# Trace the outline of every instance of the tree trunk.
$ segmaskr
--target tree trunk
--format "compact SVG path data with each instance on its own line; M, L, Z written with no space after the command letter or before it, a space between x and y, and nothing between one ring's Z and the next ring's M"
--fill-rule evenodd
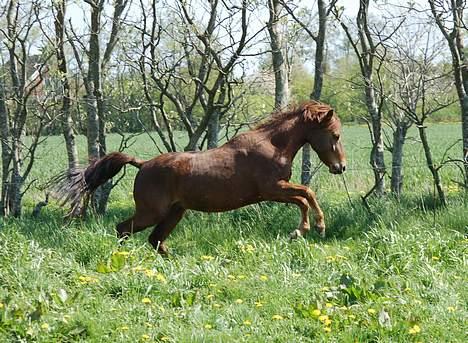
M384 150L384 146L382 134L381 116L376 104L374 87L368 76L365 81L365 89L366 103L371 120L371 128L372 126L371 134L372 148L370 156L370 163L372 167L374 175L375 192L379 195L383 195L385 191L385 182L384 177L385 171Z
M391 189L391 191L395 196L399 197L401 194L403 182L403 165L402 167L403 159L403 149L406 137L408 127L401 123L398 123L395 130L393 134L392 159Z
M438 194L439 200L442 205L446 206L446 201L445 194L442 187L439 171L434 164L430 147L428 141L426 133L426 127L422 124L418 125L418 130L419 134L423 147L427 164L428 167L433 177L433 180Z
M210 149L215 148L218 146L219 134L220 126L219 122L220 116L219 111L215 111L212 115L208 125L207 140L207 148Z
M56 44L56 54L58 65L58 69L61 74L62 93L62 130L65 141L66 148L69 168L70 171L77 168L78 164L78 154L73 127L73 121L71 115L70 84L69 84L67 67L64 49L64 21L66 10L66 0L54 4L56 12L54 23L56 38L55 36Z
M0 207L0 216L6 216L9 214L8 211L9 206L8 205L8 181L10 174L11 153L10 150L10 139L8 117L8 111L5 102L6 96L4 87L3 80L0 80L0 126L1 142L2 170L2 181Z
M320 100L323 86L324 64L324 54L326 35L327 20L326 5L324 0L318 0L317 4L319 17L319 28L318 33L315 39L316 46L314 70L314 81L313 90L310 95L310 99L318 101ZM311 172L312 165L311 160L311 146L306 143L302 149L301 183L305 185L309 185L312 177Z
M284 54L283 38L279 21L281 9L281 5L279 0L268 0L268 3L270 15L267 25L270 38L270 42L272 53L272 63L275 81L275 108L280 109L286 107L289 101L288 69L287 61Z

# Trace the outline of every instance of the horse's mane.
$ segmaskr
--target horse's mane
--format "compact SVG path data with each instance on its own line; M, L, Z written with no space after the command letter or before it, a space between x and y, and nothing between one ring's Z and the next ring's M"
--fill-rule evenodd
M265 129L277 126L281 123L288 120L298 117L302 117L304 120L309 121L318 120L332 109L328 104L323 103L316 101L312 100L284 109L273 112L267 120L259 124L255 129Z

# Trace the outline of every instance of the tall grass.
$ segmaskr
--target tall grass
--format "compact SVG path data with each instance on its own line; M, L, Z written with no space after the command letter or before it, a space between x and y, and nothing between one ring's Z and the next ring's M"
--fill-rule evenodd
M326 216L328 238L321 239L314 233L291 243L287 235L299 222L299 211L293 206L265 203L222 214L188 213L168 240L172 255L166 259L159 257L145 241L149 232L138 233L121 247L114 235L114 225L131 214L133 206L131 192L135 171L129 167L123 181L113 190L108 215L65 223L62 218L63 211L54 203L44 208L39 218L30 217L32 206L45 195L34 185L26 195L24 218L2 220L0 232L0 341L76 342L132 342L143 341L210 342L244 341L253 342L318 342L322 341L351 342L385 341L400 342L465 342L467 338L467 257L468 209L466 195L449 180L459 178L454 167L443 169L444 186L448 193L449 207L441 208L434 204L430 175L424 165L423 154L417 141L410 139L405 152L405 195L398 200L389 197L370 200L371 214L362 206L359 196L371 187L372 173L368 165L368 140L366 127L345 127L345 143L350 169L346 176L353 204L348 202L341 178L331 175L323 167L314 178L313 185ZM43 145L32 177L38 185L65 166L66 158L61 138L53 137ZM437 124L428 128L435 156L440 159L445 150L459 136L457 124ZM129 150L140 158L151 158L155 151L148 138L141 136ZM110 136L111 149L118 145L118 137ZM79 140L82 157L85 150L84 140ZM457 146L449 154L455 157L461 148ZM293 179L298 180L298 166Z

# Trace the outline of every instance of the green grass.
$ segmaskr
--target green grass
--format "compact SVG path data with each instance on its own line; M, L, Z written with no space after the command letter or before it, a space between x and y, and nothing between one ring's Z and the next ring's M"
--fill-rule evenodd
M444 186L448 193L449 207L444 209L434 204L430 175L425 167L420 145L411 138L406 148L405 195L399 201L389 197L371 200L372 215L361 206L359 195L371 186L372 174L368 167L368 140L366 127L345 127L345 143L350 169L346 176L353 204L349 204L341 179L321 168L313 184L326 217L328 237L322 240L314 232L305 238L290 242L287 235L299 222L299 212L294 206L266 203L222 214L188 213L168 240L171 256L165 259L157 255L145 241L149 232L138 234L120 247L114 235L114 225L132 213L131 187L135 171L129 168L123 182L113 190L107 216L65 223L62 218L63 212L55 203L45 207L39 219L30 218L32 205L43 198L43 192L33 186L26 196L23 218L2 220L0 226L0 341L76 342L128 342L165 340L175 342L226 342L230 341L267 342L465 342L467 338L467 259L468 208L465 194L449 180L460 178L455 167L443 169ZM41 148L37 166L32 176L39 184L65 166L65 155L62 140L53 136ZM445 150L460 135L457 124L436 124L428 129L436 158L440 159ZM142 135L128 151L142 158L151 158L155 150L147 138ZM118 137L110 136L111 149L118 145ZM461 149L458 144L450 153L454 157ZM84 156L84 140L80 140L80 147ZM297 167L293 177L298 178Z

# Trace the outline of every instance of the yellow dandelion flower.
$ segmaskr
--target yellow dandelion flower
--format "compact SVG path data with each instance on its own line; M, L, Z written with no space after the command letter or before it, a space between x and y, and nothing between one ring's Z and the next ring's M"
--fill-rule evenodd
M240 280L246 279L246 276L244 275L240 275L236 277Z
M249 326L253 323L249 320L244 320L243 323L245 326Z
M155 273L154 271L150 269L146 269L145 268L144 273L147 277L152 277L156 275L156 271Z
M441 260L440 259L440 257L436 256L432 256L432 260L435 261Z
M324 322L329 319L328 315L322 315L318 317L319 321Z
M448 312L455 312L456 308L452 306L448 306L450 307L447 307Z
M0 308L1 310L4 306L4 304L0 302Z
M212 325L208 324L205 324L204 328L208 330L211 329L212 329Z
M167 336L163 336L159 339L162 341L170 341L171 338Z
M411 290L411 288L408 288L408 287L404 289L404 292L410 292Z
M147 304L151 304L152 302L150 298L146 297L142 299L142 303Z
M129 329L129 327L127 326L121 326L119 329L122 331L128 331Z
M272 316L272 320L281 320L285 319L280 315L276 314Z
M248 252L250 253L254 251L255 250L254 246L253 246L250 244L246 244L241 247L241 250L244 252Z
M331 303L327 303L324 305L328 308L332 308L333 306L333 304Z
M98 280L92 277L88 276L87 276L82 275L78 277L78 279L82 285L83 284L96 283Z
M325 286L321 288L322 293L323 292L326 292L330 290L329 287Z
M135 272L139 272L144 270L146 269L141 266L137 266L131 269Z
M218 285L214 283L210 283L208 286L211 288L214 288Z
M150 336L146 334L143 334L141 337L142 340L146 340L145 341L150 339Z
M150 322L146 322L145 325L150 328L153 327L153 324L149 323Z
M421 328L417 325L415 325L409 329L409 334L417 334L421 332Z
M208 294L206 297L207 300L210 300L215 297L214 296L213 294Z
M366 311L371 315L374 315L376 312L376 310L372 308L370 308Z
M213 307L218 308L222 307L221 306L220 304L216 303L215 304L214 302Z
M345 310L349 309L345 306L342 306L338 308L341 310Z
M48 323L44 323L41 325L41 329L46 330L50 329L49 328L49 324Z
M255 306L259 308L259 307L263 307L263 303L260 301L256 301L255 304Z
M161 282L166 282L166 280L165 276L161 273L157 273L156 276L156 280L160 281Z
M347 317L350 319L354 319L357 317L355 315L351 314Z
M229 274L228 273L227 278L231 280L235 280L237 278L233 275Z
M316 309L312 311L312 315L316 317L319 317L321 315L321 311L320 309Z
M262 281L267 281L268 280L268 276L264 275L260 275L262 276L259 276L259 279Z
M237 304L242 304L243 302L243 300L241 299L236 299L235 302Z
M323 328L323 329L326 333L330 333L331 332L331 328L328 326L326 327Z
M214 259L214 257L210 255L203 255L199 258L201 258L201 260L206 261L210 261Z
M327 318L324 322L324 323L326 326L330 326L332 324L332 320L328 319Z
M126 257L128 257L130 254L130 252L126 251L119 251L114 254L116 255Z

